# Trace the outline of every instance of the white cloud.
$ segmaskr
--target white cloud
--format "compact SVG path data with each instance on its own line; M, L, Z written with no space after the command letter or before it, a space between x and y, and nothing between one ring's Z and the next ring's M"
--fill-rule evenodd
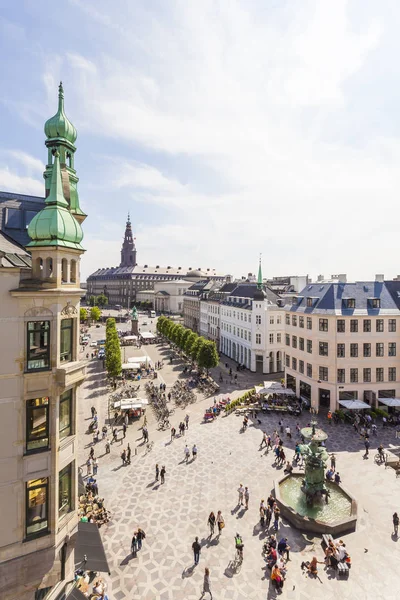
M72 67L79 70L91 72L93 73L96 72L96 67L93 62L87 59L81 55L74 53L67 53L66 55L67 59Z
M18 150L10 150L6 153L14 159L24 167L25 167L28 172L43 173L44 169L44 163L40 160L32 156L25 152Z
M0 189L3 191L8 191L18 193L35 195L43 197L44 189L43 183L31 177L24 176L20 176L6 168L0 168Z

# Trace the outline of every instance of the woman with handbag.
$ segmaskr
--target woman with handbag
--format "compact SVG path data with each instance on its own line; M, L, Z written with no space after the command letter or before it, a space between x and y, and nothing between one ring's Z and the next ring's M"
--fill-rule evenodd
M221 530L225 527L225 523L220 510L219 512L218 510L217 517L217 523L219 535L221 534Z

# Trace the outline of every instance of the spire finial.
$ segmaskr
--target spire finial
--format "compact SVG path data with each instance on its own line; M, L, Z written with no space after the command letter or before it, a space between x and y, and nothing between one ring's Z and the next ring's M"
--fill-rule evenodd
M61 80L59 86L59 91L58 96L59 100L58 107L59 111L63 111L64 105L64 92L62 82Z
M261 261L261 254L260 252L259 259L259 265L257 283L257 288L260 290L262 290L263 284L262 272Z
M130 223L130 213L128 210L127 223L127 224Z

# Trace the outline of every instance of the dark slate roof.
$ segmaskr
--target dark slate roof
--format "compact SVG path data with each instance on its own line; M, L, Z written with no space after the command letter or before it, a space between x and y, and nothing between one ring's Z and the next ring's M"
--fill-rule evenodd
M250 308L252 300L257 296L258 289L256 283L236 283L234 289L230 292L228 296L222 303L225 305L231 305L238 306L242 308ZM265 298L269 304L278 305L279 297L274 291L267 287L263 287ZM240 298L242 302L234 302L232 298Z
M31 268L31 256L22 246L18 244L3 232L0 231L0 267L13 268L13 267L26 268Z
M398 309L400 309L400 281L385 281L385 285L393 301Z
M285 305L285 309L293 312L323 314L340 314L345 316L369 314L373 316L383 313L389 314L398 310L400 303L400 297L395 301L393 296L397 296L397 290L400 290L400 282L374 282L336 283L314 283L309 285L305 288L296 296L298 302L292 304L289 302ZM344 301L347 299L355 299L355 309L347 308ZM373 308L370 301L375 298L380 299L380 308ZM307 298L313 298L313 303L312 307L307 307ZM397 288L394 284L398 284Z
M9 192L0 191L0 230L6 233L7 235L18 243L26 246L30 241L27 231L27 227L34 214L40 211L44 207L45 199L41 197ZM8 220L8 209L17 211L14 215L14 221L10 228Z

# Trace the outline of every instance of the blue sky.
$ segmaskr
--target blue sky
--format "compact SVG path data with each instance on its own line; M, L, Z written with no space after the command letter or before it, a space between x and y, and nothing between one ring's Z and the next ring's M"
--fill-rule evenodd
M66 113L78 130L76 161L81 205L89 215L84 224L86 253L81 264L83 278L98 267L117 265L127 212L131 213L140 263L214 268L237 276L255 270L261 251L265 275L347 273L351 279L372 278L376 272L392 277L400 273L398 222L400 139L400 84L398 71L400 6L396 1L351 0L286 2L273 0L158 0L67 0L63 2L40 0L0 1L1 86L0 91L0 190L42 194L45 159L43 123L56 112L58 81L64 82Z

